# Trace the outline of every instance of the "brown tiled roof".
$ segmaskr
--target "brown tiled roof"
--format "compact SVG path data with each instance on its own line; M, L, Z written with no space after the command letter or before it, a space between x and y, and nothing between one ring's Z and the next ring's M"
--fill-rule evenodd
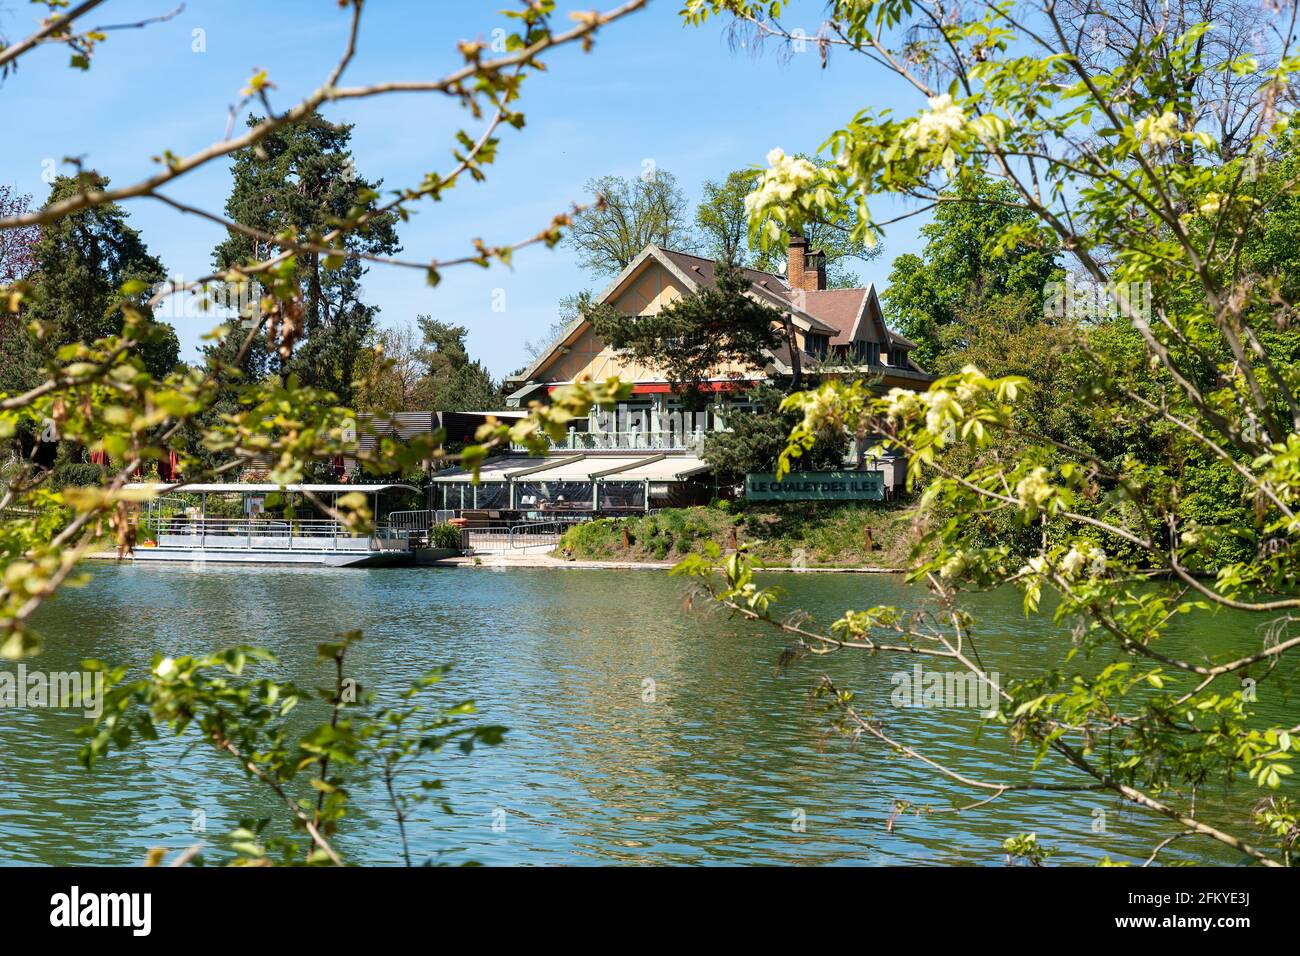
M869 290L860 288L793 292L796 305L837 331L831 339L831 345L845 344L851 341L856 325L866 306Z
M783 278L766 272L745 268L743 272L750 281L755 292L765 297L775 306L782 309L790 309L797 314L801 314L814 331L831 334L834 330L795 302L796 293L791 290ZM660 248L661 252L682 272L693 280L708 285L714 284L716 262L712 259Z
M716 262L712 259L666 249L661 250L680 269L688 275L709 285L713 285ZM747 268L743 271L753 284L789 302L792 294L784 279L776 275Z

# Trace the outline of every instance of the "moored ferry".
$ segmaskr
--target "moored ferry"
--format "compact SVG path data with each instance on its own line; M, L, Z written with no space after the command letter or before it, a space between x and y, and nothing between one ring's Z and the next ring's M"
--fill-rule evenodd
M373 499L372 512L378 518L383 494L396 491L418 492L413 486L402 484L289 484L210 483L179 486L138 484L127 487L161 492L147 503L141 529L153 536L136 547L132 556L136 562L206 562L230 564L284 564L338 567L368 567L411 563L414 557L409 532L377 521L369 534L358 534L332 518L298 518L293 507L296 498L308 493L335 503L342 494L361 493ZM267 502L284 502L288 505L281 514L268 513ZM236 495L240 503L209 512L217 500L227 503ZM184 493L185 500L167 492Z

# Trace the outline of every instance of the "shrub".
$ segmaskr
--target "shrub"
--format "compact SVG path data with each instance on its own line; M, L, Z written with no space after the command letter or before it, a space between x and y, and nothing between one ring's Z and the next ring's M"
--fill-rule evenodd
M459 552L461 548L461 528L444 523L432 525L429 530L429 547L436 549L447 549Z

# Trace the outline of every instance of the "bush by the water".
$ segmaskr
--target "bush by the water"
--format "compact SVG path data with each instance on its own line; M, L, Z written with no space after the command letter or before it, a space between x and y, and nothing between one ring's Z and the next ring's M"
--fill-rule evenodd
M461 529L456 526L445 524L433 524L429 530L429 547L435 549L461 551Z
M703 553L708 540L725 549L734 541L748 543L750 552L767 564L786 565L802 561L809 566L866 565L900 567L910 546L910 531L901 507L877 503L858 505L824 502L809 502L761 505L722 501L706 507L667 509L655 514L620 518L605 518L571 527L562 537L559 548L579 560L675 560L691 553ZM873 549L866 549L869 531Z

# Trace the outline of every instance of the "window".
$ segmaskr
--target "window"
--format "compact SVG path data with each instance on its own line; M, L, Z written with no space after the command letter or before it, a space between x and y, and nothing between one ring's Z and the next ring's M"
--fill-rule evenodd
M880 344L875 342L859 341L855 343L856 354L855 357L858 364L876 365L880 364Z

